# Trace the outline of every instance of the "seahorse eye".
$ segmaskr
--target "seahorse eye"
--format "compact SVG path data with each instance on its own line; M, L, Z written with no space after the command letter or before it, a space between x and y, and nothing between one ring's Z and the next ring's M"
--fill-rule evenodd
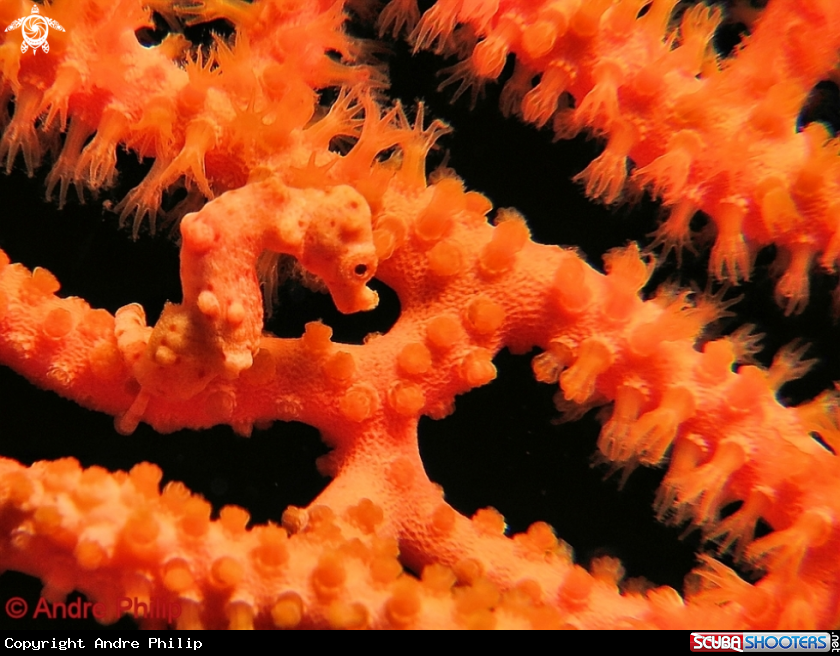
M363 264L357 264L354 270L355 274L361 277L365 275L367 272L367 265Z

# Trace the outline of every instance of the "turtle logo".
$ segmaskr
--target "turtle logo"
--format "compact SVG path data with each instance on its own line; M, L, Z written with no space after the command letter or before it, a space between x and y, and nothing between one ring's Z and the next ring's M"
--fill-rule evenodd
M40 15L38 6L34 5L29 16L17 19L10 24L5 30L7 32L14 30L20 27L22 32L23 42L21 45L21 52L25 54L30 46L34 55L39 47L43 49L44 53L49 53L49 46L47 39L50 26L64 33L64 29L56 20Z

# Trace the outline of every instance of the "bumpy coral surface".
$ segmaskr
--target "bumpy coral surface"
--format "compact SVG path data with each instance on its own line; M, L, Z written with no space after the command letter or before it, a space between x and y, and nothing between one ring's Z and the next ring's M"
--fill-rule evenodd
M0 146L7 168L38 174L75 223L71 186L89 204L95 192L144 243L148 229L173 230L178 241L181 285L140 306L117 289L125 266L150 283L178 275L174 247L158 261L134 259L128 242L114 256L95 227L80 241L62 242L62 215L33 221L57 234L56 267L86 269L94 291L61 288L53 274L28 255L25 237L10 237L0 274L0 360L39 386L115 418L105 442L76 435L83 412L63 405L58 426L28 412L6 452L32 466L0 460L0 566L40 577L51 603L76 589L104 606L106 622L116 620L125 597L178 609L178 628L662 627L824 628L840 624L838 436L830 393L791 408L779 402L779 389L806 369L795 346L761 368L747 332L721 333L725 301L668 284L654 289L653 256L619 236L603 259L539 241L576 242L473 189L473 177L426 165L448 128L418 105L410 110L383 100L384 74L372 43L347 36L341 4L224 1L184 3L88 0L42 7L66 31L49 33L50 52L21 52L22 33L8 32L0 48L3 100L10 105ZM533 5L439 2L417 23L410 2L391 2L380 17L381 30L408 31L415 47L461 52L449 78L475 87L499 77L508 51L518 60L502 99L508 111L564 136L585 127L609 138L605 152L582 174L588 193L608 202L647 185L674 210L658 241L685 247L692 213L703 208L718 228L710 272L733 281L749 276L758 249L775 242L787 267L776 292L786 312L807 311L808 273L814 260L831 269L836 217L836 146L819 124L796 132L797 115L811 86L832 72L840 31L834 5L771 2L740 57L719 63L708 47L721 14L699 5L675 18L673 2L568 2ZM659 519L696 528L709 546L681 594L661 581L626 580L618 559L590 554L579 560L532 508L505 524L503 498L456 503L437 483L435 457L420 459L417 423L450 422L474 396L493 406L498 364L520 358L567 417L603 405L597 458L625 478L639 466L668 468L653 502ZM318 459L318 472L333 479L318 496L294 489L274 507L259 485L211 474L201 497L145 458L155 449L169 450L176 471L188 459L199 469L212 445L277 479L295 478L301 465L314 477L312 447L286 421L312 425L330 450ZM299 272L266 325L260 288L278 262ZM181 36L181 25L228 19L235 32L198 49ZM451 162L487 154L490 170L504 170L505 156L488 135ZM471 424L461 428L473 451L494 451L500 436ZM335 308L301 309L302 283L326 289ZM45 211L32 193L11 211L20 224ZM3 24L30 13L29 2L0 3ZM140 175L117 154L124 147L151 165ZM221 424L253 442L225 435L180 432ZM583 232L606 231L620 221L586 217ZM54 445L37 454L49 431L86 446ZM145 32L153 8L170 34ZM755 68L771 40L778 65ZM549 186L569 173L538 171ZM356 313L372 311L377 333L370 328ZM524 151L540 167L557 161ZM8 185L3 198L25 195ZM11 184L28 184L17 170Z

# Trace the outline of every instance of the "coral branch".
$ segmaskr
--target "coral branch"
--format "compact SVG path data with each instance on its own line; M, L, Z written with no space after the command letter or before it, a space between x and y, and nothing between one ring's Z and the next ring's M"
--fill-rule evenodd
M277 421L312 425L330 450L316 465L331 481L322 492L256 517L235 504L218 508L140 457L35 460L67 453L12 453L32 466L0 458L0 567L36 575L53 603L76 589L104 606L106 623L129 611L120 600L132 597L169 610L140 624L184 628L609 628L826 628L840 624L840 513L837 406L832 392L795 407L780 402L782 386L808 371L801 342L782 349L768 368L754 362L756 337L718 332L730 302L666 285L651 293L656 258L632 242L606 252L602 274L575 249L537 243L544 226L494 204L442 166L428 176L427 159L448 126L418 106L415 118L378 97L383 75L370 61L371 47L345 33L342 4L257 2L149 3L123 0L106 9L89 0L75 7L57 1L48 11L67 28L38 60L18 54L18 36L3 37L1 93L15 101L0 144L9 171L21 153L29 176L67 131L46 183L64 205L69 184L96 192L118 185L120 146L156 162L116 208L137 235L160 214L178 222L181 298L171 291L158 317L126 297L99 310L80 298L59 296L59 279L44 268L28 269L0 251L0 361L39 386L116 419L114 441L225 424L244 437ZM512 4L443 1L416 21L414 4L396 1L383 12L380 30L413 27L414 46L455 53L468 43L463 24L480 38L467 62L451 72L466 85L501 75L507 52L516 54L517 68L503 95L505 105L541 127L551 119L558 134L586 127L609 137L606 151L580 174L589 194L614 202L631 182L646 186L674 210L657 238L668 248L685 244L693 212L707 210L719 231L709 260L713 275L735 282L750 277L757 248L775 242L790 261L776 291L788 313L805 311L809 266L831 250L836 192L836 148L820 125L790 130L807 90L835 64L840 16L829 2L798 10L785 0L772 1L741 54L720 68L708 47L722 13L701 5L684 12L676 36L670 34L674 1L558 2L521 9ZM627 478L638 466L666 468L653 505L660 520L690 526L757 574L750 579L705 553L682 594L658 582L625 580L621 562L608 556L579 562L550 526L532 516L513 531L494 507L465 512L436 484L418 438L421 420L447 418L479 388L494 388L504 350L530 355L533 377L554 388L555 405L569 418L604 405L597 458ZM352 315L372 310L392 292L399 304L394 323L357 341L333 336L337 313L277 337L267 332L260 290L280 256L294 262L295 276L328 292L334 310ZM227 19L236 33L200 50L174 32L157 45L141 46L134 31L150 24L153 8L172 26ZM0 3L0 18L9 22L23 9L12 0ZM575 107L556 112L564 92L573 95Z
M815 260L827 271L835 270L834 249L826 248L838 228L836 202L838 192L837 143L821 124L797 131L797 119L810 91L835 69L840 40L840 9L831 2L817 2L804 11L794 0L772 1L757 21L748 43L735 57L721 62L711 41L722 18L721 8L697 4L685 10L680 21L672 20L675 0L600 2L488 3L488 13L472 12L473 3L453 1L437 3L421 17L413 36L417 49L432 46L428 38L449 18L470 28L479 39L466 60L455 68L464 79L456 97L470 85L481 86L500 77L502 65L487 65L488 50L501 62L507 53L515 55L517 68L501 95L504 110L540 127L552 120L555 134L563 138L585 129L609 137L607 148L580 176L590 196L613 204L628 187L627 166L633 166L632 183L663 199L666 206L705 211L718 231L709 269L720 280L749 280L752 252L775 244L783 273L776 292L787 313L802 311L808 299L808 276ZM685 224L666 243L685 243L690 238ZM572 97L575 109L569 109L564 96Z

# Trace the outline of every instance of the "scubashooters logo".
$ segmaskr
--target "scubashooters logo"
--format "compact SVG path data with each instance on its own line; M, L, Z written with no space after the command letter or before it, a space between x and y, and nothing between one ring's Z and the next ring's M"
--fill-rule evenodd
M7 32L20 28L22 33L23 43L21 43L21 52L25 54L31 46L34 55L39 47L47 54L49 51L49 44L47 41L50 27L58 30L64 32L64 28L55 20L41 15L37 5L33 5L30 15L17 19L10 24L5 30Z
M803 631L780 632L692 632L690 638L690 651L695 652L771 652L794 653L829 652L832 636L827 632Z

